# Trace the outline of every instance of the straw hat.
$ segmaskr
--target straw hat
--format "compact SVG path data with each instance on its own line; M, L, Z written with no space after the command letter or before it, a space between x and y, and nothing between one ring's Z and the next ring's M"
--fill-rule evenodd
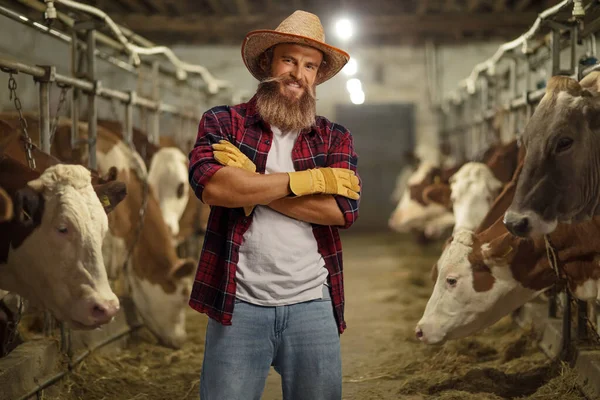
M325 43L324 30L319 18L314 14L298 10L287 18L274 30L256 30L247 34L242 45L242 55L245 65L253 76L259 80L267 78L259 63L259 56L265 51L276 44L291 43L311 46L323 52L325 62L321 65L316 84L322 83L336 75L348 61L350 56L344 51Z

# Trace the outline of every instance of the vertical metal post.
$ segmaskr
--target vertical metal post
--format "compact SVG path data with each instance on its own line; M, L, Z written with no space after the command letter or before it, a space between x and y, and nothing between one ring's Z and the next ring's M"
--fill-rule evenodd
M50 96L49 91L50 83L45 80L39 80L39 120L40 146L43 152L50 154L50 112L49 108Z
M552 29L552 33L551 40L552 44L551 49L552 56L551 54L551 76L559 75L560 71L560 32L556 29Z
M157 61L154 61L152 65L152 72L151 76L152 86L152 99L156 102L157 106L156 110L151 111L151 115L150 136L149 141L157 145L159 144L160 126L160 114L159 105L160 101L159 94L159 65Z
M74 87L71 91L71 122L72 120L71 129L71 148L74 149L78 146L79 140L79 106L80 90ZM78 43L77 33L74 29L72 32L71 53L71 73L73 77L78 77L78 57L79 53L77 45Z
M134 148L133 139L133 104L135 100L136 92L131 90L129 93L129 100L126 105L125 116L125 141L129 147Z
M94 28L86 31L87 51L87 74L89 80L95 83L95 90L88 94L88 139L89 159L88 166L90 169L97 170L97 165L96 144L97 138L97 96L96 91L99 82L96 79L96 61L95 57L96 41L96 36Z
M578 300L577 303L577 313L578 311L577 320L577 337L582 340L586 339L588 335L587 328L587 320L586 322L587 315L587 311L588 305L586 301Z
M571 47L571 51L570 70L571 74L575 74L577 80L579 80L579 64L577 61L577 45L579 33L579 24L575 22L570 31Z
M481 88L482 101L481 102L481 126L479 142L479 147L478 152L481 152L486 145L488 141L489 127L488 121L486 117L490 107L489 102L489 77L486 73L483 77Z

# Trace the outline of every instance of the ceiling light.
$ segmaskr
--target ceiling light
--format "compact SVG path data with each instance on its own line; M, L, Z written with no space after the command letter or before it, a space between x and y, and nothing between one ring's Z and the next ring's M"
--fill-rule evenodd
M357 104L358 105L363 104L365 100L365 95L363 91L362 90L360 91L356 91L351 93L350 95L350 99L353 104Z
M336 32L339 38L343 39L341 40L346 40L353 36L353 29L352 24L350 20L343 18L345 19L340 19L336 24Z
M352 78L347 81L346 86L347 89L349 93L358 92L358 91L362 91L362 84L360 80L356 78Z
M358 66L356 60L352 58L350 58L350 59L347 64L346 64L342 70L346 76L352 76L357 73Z

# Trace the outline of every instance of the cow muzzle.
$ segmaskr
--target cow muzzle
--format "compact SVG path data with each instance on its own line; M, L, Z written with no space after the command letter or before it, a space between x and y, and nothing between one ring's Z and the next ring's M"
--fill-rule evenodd
M532 227L528 216L511 211L507 211L504 216L503 222L510 233L516 236L523 237L527 237L530 232Z

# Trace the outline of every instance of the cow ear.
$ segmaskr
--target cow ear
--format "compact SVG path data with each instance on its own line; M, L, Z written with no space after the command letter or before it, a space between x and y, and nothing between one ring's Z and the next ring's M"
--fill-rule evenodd
M430 185L424 189L423 196L426 203L431 203L431 202L443 205L444 207L449 208L451 207L451 190L449 185L438 183L436 184Z
M116 180L118 172L116 167L112 165L106 175L100 177L98 181L100 183L98 184L103 184L111 182Z
M125 183L118 181L112 181L99 185L95 185L94 189L106 213L108 214L127 196L127 191Z
M20 189L15 193L13 201L14 205L14 211L15 219L21 226L28 227L36 226L41 224L45 201L41 189L37 190L31 187L31 183L34 183L33 187L38 187L37 182L31 180L28 187Z
M433 264L430 274L430 277L433 283L435 283L437 282L438 274L438 267L437 262Z
M169 274L171 278L177 280L185 278L194 274L196 269L196 264L194 260L188 258L186 259L180 259L176 264L171 270Z
M481 252L484 260L492 260L510 263L514 257L516 250L516 241L519 239L508 232L490 242L482 245Z

